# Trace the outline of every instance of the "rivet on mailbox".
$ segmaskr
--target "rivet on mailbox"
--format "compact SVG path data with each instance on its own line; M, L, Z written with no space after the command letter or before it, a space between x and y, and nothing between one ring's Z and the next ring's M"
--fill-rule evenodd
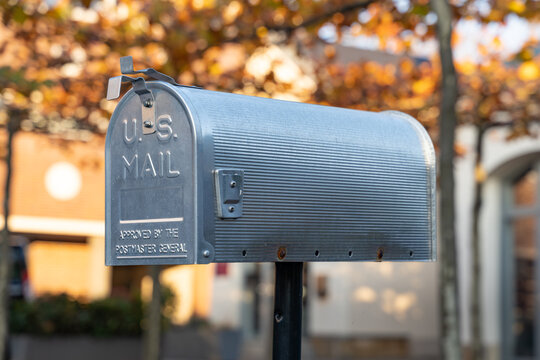
M376 113L246 96L205 90L176 84L173 79L152 69L134 71L132 61L127 57L122 61L123 76L112 78L108 98L119 97L122 82L130 82L134 86L122 98L111 118L106 141L106 265L188 264L218 262L399 261L430 261L436 258L435 157L431 141L423 127L408 115L397 112ZM141 73L156 80L152 81L124 76Z

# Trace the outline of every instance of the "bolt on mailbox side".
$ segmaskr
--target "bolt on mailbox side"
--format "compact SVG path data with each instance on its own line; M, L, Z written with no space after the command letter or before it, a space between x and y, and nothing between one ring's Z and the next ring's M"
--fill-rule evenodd
M436 257L435 188L435 157L430 139L419 123L407 115L395 112L374 113L230 94L176 86L161 82L148 82L147 86L154 98L155 122L151 131L145 133L140 98L131 90L119 103L110 122L106 145L106 264L111 265L164 264L184 264L218 262L331 261L432 261Z

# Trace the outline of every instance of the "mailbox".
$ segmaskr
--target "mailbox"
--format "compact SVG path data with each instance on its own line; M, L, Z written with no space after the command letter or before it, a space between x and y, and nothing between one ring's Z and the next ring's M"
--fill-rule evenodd
M181 86L162 74L148 69L139 71L159 80L153 81L124 76L110 79L108 98L119 96L121 82L131 81L134 87L123 96L112 116L106 138L106 265L189 264L217 262L396 261L433 261L436 256L436 171L434 150L428 134L418 122L406 114L390 111L377 113L254 97ZM133 74L132 64L124 61L122 73Z

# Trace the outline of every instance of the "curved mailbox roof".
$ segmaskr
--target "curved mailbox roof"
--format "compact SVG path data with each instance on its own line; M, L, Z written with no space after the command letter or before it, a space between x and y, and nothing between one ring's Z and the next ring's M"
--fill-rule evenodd
M428 261L436 258L435 181L435 154L427 133L415 119L398 112L376 113L253 97L171 85L163 82L148 82L148 87L155 99L153 106L155 122L145 132L140 98L132 91L128 92L119 104L111 120L106 144L107 218L107 264L169 264L248 261Z

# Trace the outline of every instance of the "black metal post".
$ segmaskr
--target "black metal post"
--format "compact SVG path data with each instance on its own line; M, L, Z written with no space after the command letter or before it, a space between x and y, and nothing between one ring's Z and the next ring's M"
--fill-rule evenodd
M299 262L276 262L275 296L274 301L274 317L273 340L273 360L300 360L301 356L302 321L303 263Z

